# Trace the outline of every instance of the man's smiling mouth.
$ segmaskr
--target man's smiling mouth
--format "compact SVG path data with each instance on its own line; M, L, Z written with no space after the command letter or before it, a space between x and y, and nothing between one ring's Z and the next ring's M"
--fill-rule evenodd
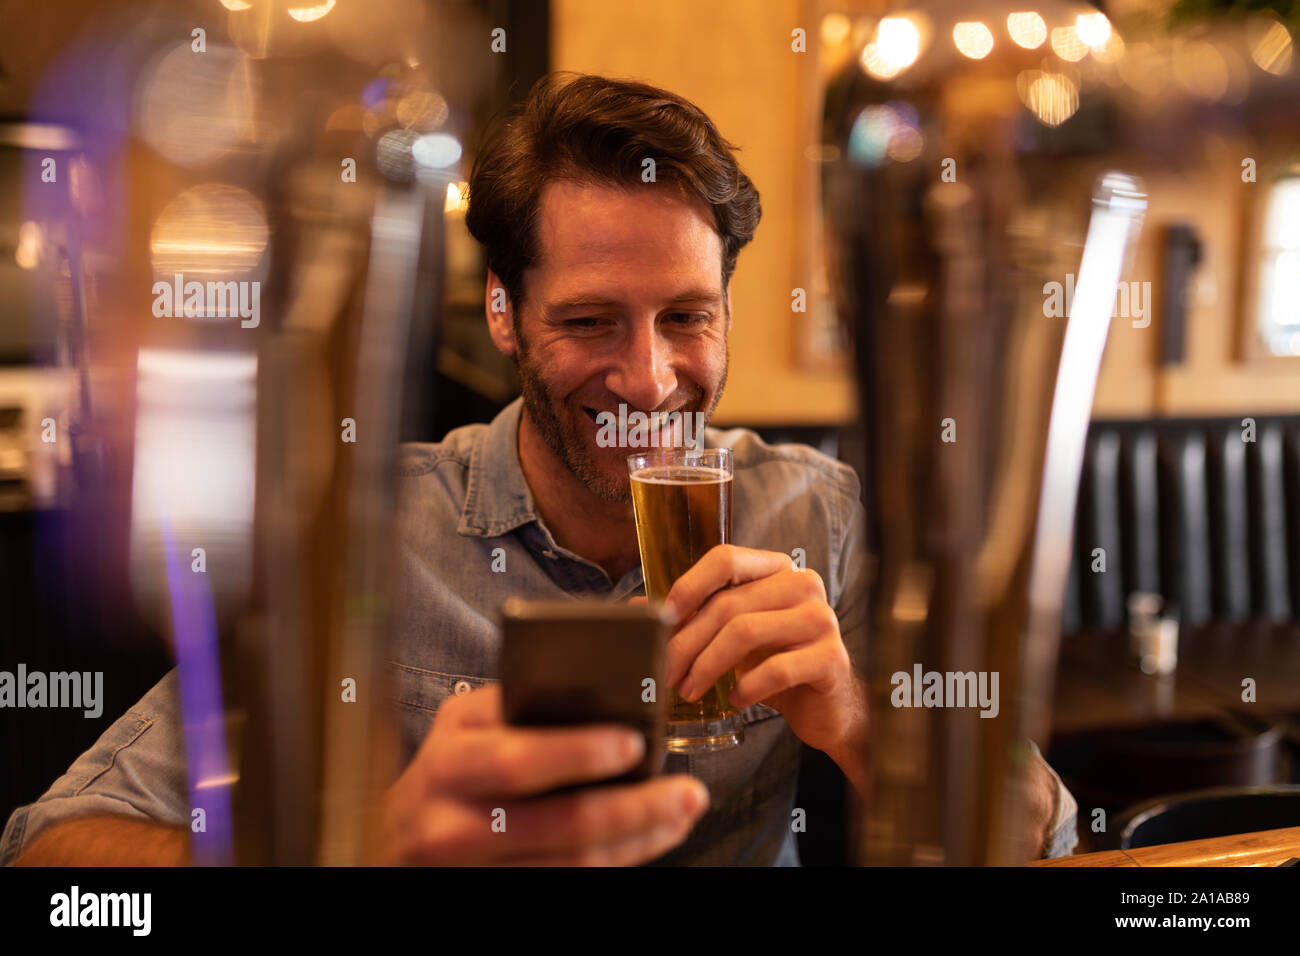
M595 423L599 424L599 414L608 414L615 421L619 420L618 412L612 411L602 413L583 405L581 410ZM669 415L684 415L689 414L684 406L668 412L658 412L658 422L663 426L667 424ZM651 420L651 415L657 413L640 413L646 416L647 421ZM629 417L637 412L633 410L626 413Z

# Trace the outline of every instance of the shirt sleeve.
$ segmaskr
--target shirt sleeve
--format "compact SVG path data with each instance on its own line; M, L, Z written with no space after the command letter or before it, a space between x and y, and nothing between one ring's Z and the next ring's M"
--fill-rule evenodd
M93 815L115 815L185 826L189 819L187 777L177 675L174 668L99 737L36 802L17 808L11 815L0 839L0 865L10 865L48 827L66 820Z
M834 597L834 606L840 625L841 636L855 669L864 677L867 669L867 641L869 597L868 593L871 558L867 551L866 538L865 510L859 498L860 485L856 475L846 466L845 492L847 504L839 534L841 542L835 565L835 580L832 584Z
M1051 775L1057 787L1056 814L1048 829L1048 835L1044 844L1043 858L1061 857L1071 855L1078 843L1077 824L1077 802L1053 768L1048 764L1035 742L1029 741L1036 759L1040 761Z

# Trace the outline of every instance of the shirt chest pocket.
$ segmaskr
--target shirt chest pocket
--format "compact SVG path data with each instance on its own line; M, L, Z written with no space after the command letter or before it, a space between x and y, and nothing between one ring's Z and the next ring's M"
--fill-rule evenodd
M387 666L389 670L389 697L394 706L408 761L412 757L427 733L440 706L448 697L461 695L499 681L474 675L446 673L413 667L390 661ZM741 711L741 722L747 727L780 716L778 711L759 702Z
M388 665L389 698L393 705L408 759L412 756L427 733L440 706L449 697L465 694L497 681L474 675L445 673L417 668L390 661Z

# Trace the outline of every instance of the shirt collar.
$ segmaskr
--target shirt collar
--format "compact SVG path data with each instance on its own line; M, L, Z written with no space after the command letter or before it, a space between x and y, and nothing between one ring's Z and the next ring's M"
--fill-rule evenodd
M518 431L523 401L519 396L503 409L493 420L475 443L471 452L466 497L458 530L461 535L489 537L505 534L537 518L534 501L523 474L518 452Z

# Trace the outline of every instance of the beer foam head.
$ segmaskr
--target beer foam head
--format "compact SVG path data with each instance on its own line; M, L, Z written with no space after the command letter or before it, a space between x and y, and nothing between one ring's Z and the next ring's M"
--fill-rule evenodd
M731 479L724 469L709 467L699 467L676 465L651 465L633 472L631 476L633 480L651 483L677 484L692 483L714 483L726 481Z

